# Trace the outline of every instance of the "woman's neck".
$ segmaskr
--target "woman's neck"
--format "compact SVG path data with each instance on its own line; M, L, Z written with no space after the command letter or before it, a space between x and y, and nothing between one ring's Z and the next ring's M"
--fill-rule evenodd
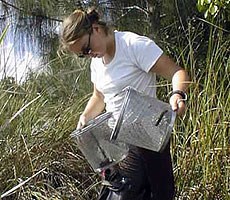
M102 60L104 64L107 64L111 62L115 54L116 48L115 41L115 37L114 32L111 34L109 34L107 40L106 53L103 57Z

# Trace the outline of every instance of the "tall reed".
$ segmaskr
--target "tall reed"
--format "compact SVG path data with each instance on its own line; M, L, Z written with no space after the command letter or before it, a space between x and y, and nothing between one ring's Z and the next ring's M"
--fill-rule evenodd
M229 120L230 110L230 92L229 94L230 79L229 75L230 71L230 63L229 52L230 40L223 35L224 33L221 29L214 27L210 27L209 32L209 37L207 42L203 41L203 44L196 43L198 37L200 39L205 36L204 30L200 30L199 35L192 35L188 29L189 44L187 48L189 49L186 54L181 54L181 59L184 66L189 70L193 82L191 86L189 94L188 109L186 114L183 119L179 119L174 131L172 148L175 167L174 170L176 177L177 191L178 199L190 199L215 200L220 199L227 200L229 197L230 157L230 141L229 128L230 124Z
M69 139L69 134L75 129L78 117L90 95L92 86L89 80L89 62L85 60L74 60L64 57L62 59L56 58L49 63L50 68L47 73L37 74L32 74L27 81L20 85L12 79L5 79L0 82L0 161L0 193L4 199L48 199L75 199L80 200L95 199L99 189L99 178L92 170L73 141ZM189 25L185 36L180 32L169 45L179 63L189 71L192 81L189 93L188 110L182 119L178 118L172 137L172 152L177 193L176 198L180 200L194 199L211 200L227 200L229 196L230 159L229 112L230 107L229 102L229 69L230 65L229 54L229 48L230 42L223 30L213 27L204 32L201 25L197 24L196 29ZM208 35L208 41L202 39Z
M88 76L88 62L81 61L81 68L77 67L79 64L79 60L74 62L64 58L54 60L49 64L54 66L53 71L41 74L31 74L29 80L21 85L18 85L12 78L8 78L1 81L0 87L1 91L0 100L1 107L0 116L0 179L1 183L0 188L1 197L16 199L56 199L54 198L62 199L67 198L88 199L92 198L93 194L96 177L92 172L74 143L69 138L69 134L73 131L76 126L78 116L89 96L91 90L91 86ZM68 68L56 69L57 65L62 66L68 66ZM10 194L6 193L13 188L16 188ZM41 172L34 177L37 172ZM74 65L75 69L71 70Z

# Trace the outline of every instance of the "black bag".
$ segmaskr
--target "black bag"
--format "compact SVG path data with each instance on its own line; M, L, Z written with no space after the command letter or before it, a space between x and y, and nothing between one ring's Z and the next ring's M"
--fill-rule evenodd
M142 189L144 190L138 191L138 193L133 189L133 185L130 179L127 178L120 175L119 170L111 170L109 169L105 171L104 176L102 182L102 186L98 200L151 200L151 192L150 188L146 187Z

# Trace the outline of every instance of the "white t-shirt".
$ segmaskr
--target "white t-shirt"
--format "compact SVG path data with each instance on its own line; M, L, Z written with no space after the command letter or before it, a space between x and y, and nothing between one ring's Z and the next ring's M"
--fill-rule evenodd
M103 64L102 58L92 58L91 65L91 79L94 84L99 91L104 95L104 101L106 104L106 110L114 113L118 112L122 103L123 95L120 95L122 90L128 86L130 86L134 88L138 91L142 92L150 96L155 97L156 95L156 77L154 73L148 73L149 71L156 62L163 52L152 40L147 37L138 35L134 33L130 32L123 32L115 31L115 42L116 48L114 57L109 64Z

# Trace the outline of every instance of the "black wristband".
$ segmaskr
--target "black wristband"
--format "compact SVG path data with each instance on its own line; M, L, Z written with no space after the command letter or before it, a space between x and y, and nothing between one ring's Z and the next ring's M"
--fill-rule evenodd
M173 91L172 91L170 96L171 96L175 94L179 94L185 102L187 99L187 95L184 91L180 90L175 90Z

